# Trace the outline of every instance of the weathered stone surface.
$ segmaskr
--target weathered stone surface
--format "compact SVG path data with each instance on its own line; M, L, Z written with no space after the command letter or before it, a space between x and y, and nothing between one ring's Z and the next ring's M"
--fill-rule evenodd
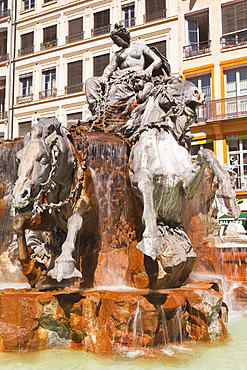
M169 342L179 342L187 340L208 341L220 340L226 336L226 330L221 315L222 297L220 293L212 289L212 283L203 283L185 286L179 289L157 291L143 290L119 292L101 291L61 291L43 292L36 290L3 290L0 295L0 351L14 351L56 347L71 347L88 350L92 352L104 352L113 351L123 347L135 348L161 346Z

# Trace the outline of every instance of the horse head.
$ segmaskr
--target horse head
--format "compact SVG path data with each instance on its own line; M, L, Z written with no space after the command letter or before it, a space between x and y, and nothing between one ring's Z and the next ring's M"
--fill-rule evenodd
M17 159L19 160L18 177L14 189L14 206L18 213L27 213L31 211L33 206L34 200L39 197L41 191L49 190L51 186L55 187L57 184L62 185L70 176L73 170L73 156L69 142L67 130L54 118L41 118L38 123L33 126L30 133L28 133L24 139L24 148L17 153Z

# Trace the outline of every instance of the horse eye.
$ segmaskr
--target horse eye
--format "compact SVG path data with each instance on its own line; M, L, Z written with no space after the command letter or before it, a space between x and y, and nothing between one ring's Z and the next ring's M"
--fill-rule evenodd
M45 156L42 156L39 161L40 161L41 164L47 164L49 162L49 158Z

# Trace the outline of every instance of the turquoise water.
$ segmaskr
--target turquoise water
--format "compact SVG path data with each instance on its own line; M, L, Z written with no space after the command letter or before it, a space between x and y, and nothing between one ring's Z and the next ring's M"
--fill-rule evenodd
M0 353L0 369L17 370L59 370L63 369L70 370L109 370L113 369L122 370L149 369L168 369L211 370L247 370L247 313L231 312L228 326L229 338L222 343L204 344L194 343L181 346L170 346L166 349L152 354L148 357L142 352L126 352L110 355L97 355L80 351L63 349L58 349L42 350L34 352L16 353Z

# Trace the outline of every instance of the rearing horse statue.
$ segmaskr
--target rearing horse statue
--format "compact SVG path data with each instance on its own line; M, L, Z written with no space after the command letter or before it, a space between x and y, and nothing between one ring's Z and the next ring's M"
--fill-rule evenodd
M31 258L32 250L27 244L25 233L25 229L38 230L52 230L56 224L68 234L61 248L61 254L56 258L54 268L47 273L59 282L63 279L69 279L75 277L82 277L81 273L77 268L74 256L76 239L89 215L92 209L91 199L88 190L87 178L83 160L75 148L70 133L54 118L44 118L32 127L31 132L24 138L24 148L18 152L17 157L19 161L18 177L14 189L14 201L15 215L13 219L13 228L17 235L19 257L24 273L27 277L31 286L35 286L42 271L42 266Z

